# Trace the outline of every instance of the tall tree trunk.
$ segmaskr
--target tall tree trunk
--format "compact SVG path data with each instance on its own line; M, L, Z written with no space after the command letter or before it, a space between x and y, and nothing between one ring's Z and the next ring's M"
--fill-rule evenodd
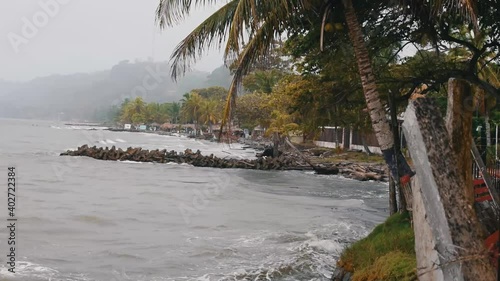
M373 128L380 147L383 153L385 162L387 163L391 171L392 177L405 176L411 176L414 174L411 170L406 161L401 153L396 154L394 150L394 143L392 133L388 122L386 116L385 110L379 95L368 51L363 38L363 34L352 4L352 0L343 0L346 21L348 26L350 39L353 45L364 94L366 101ZM395 163L396 157L399 161L399 168Z
M275 158L279 156L279 155L280 137L278 132L274 132L273 135L273 158Z
M470 205L474 205L474 193L472 167L473 161L471 153L473 139L472 138L472 120L473 112L464 101L472 99L472 91L470 86L466 81L452 78L448 82L448 91L447 112L445 118L445 124L451 141L450 148L457 158L456 166L464 178L465 185L461 187L466 199Z
M393 147L394 151L394 155L398 155L401 154L400 148L399 131L399 125L397 117L397 102L393 92L391 90L389 93L389 105L391 121L392 134L394 145ZM404 187L401 183L399 171L398 169L396 176L394 179L395 183L398 188L399 204L399 212L401 213L407 211L407 204L404 191L403 190L404 188L408 188L405 184ZM394 159L394 165L399 166L400 158L396 157Z
M377 137L377 139L382 150L392 149L394 143L393 142L392 136L389 125L386 118L386 114L378 92L376 83L370 60L368 51L365 45L362 32L351 0L343 0L346 19L349 30L349 35L353 44L358 66L358 70L360 75L363 89L373 128Z

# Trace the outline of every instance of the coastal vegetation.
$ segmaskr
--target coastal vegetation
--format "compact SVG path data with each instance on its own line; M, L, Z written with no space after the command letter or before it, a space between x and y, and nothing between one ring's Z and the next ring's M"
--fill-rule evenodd
M333 1L324 3L315 1L271 1L260 3L235 0L228 2L196 28L180 43L172 56L174 77L181 75L200 54L212 46L224 48L226 62L232 65L234 76L229 92L222 120L224 124L231 119L238 90L245 76L253 71L253 65L275 49L276 41L286 37L289 54L296 59L295 68L305 77L312 75L324 82L333 82L327 89L328 95L312 91L322 98L335 95L336 102L330 104L321 116L335 115L334 108L350 108L342 105L342 101L354 102L352 89L342 87L336 91L334 87L349 83L358 89L358 106L366 110L371 126L393 175L397 179L400 170L391 159L397 154L403 168L405 161L394 141L389 122L386 118L385 100L392 96L394 107L403 102L423 83L437 91L451 77L460 77L468 80L491 95L498 95L498 89L482 76L479 59L497 51L498 43L494 41L498 26L489 10L490 4L483 2L463 5L458 1L447 7L441 3L411 2L407 7L396 3L380 1ZM158 7L157 16L160 26L171 26L182 20L192 9L191 2L163 0ZM479 27L477 20L481 20L482 30L490 32L481 44L461 37L459 31ZM418 49L417 62L432 57L430 64L422 65L416 69L411 69L412 57L402 56L401 52L409 44ZM446 59L457 47L468 53L458 59ZM288 123L291 118L282 118L281 123ZM311 108L314 102L300 108ZM200 1L201 6L213 3ZM402 174L411 174L406 168ZM316 129L321 121L312 125ZM318 108L315 113L322 112Z
M256 72L255 66L266 62L272 66L277 48L290 65L281 79L266 79L265 81L277 81L274 87L266 87L243 100L249 108L255 108L269 97L272 107L267 113L270 117L244 112L253 119L242 123L250 126L265 125L275 138L275 142L292 133L301 133L305 139L315 139L315 135L323 126L350 127L373 132L395 184L400 187L407 184L414 174L401 150L397 117L408 104L410 98L433 97L438 104L427 99L427 110L418 109L422 129L436 137L433 144L418 142L413 145L428 146L434 167L427 176L445 175L443 163L452 163L448 170L469 174L470 165L461 166L462 160L470 157L472 131L476 130L479 141L486 139L485 147L491 145L491 118L499 108L500 87L498 80L500 69L500 24L497 20L500 14L496 1L357 1L249 1L233 0L225 3L181 41L172 55L172 76L180 77L204 51L217 47L224 50L224 58L234 74L225 102L221 128L237 120L239 93L247 75L261 76L263 72ZM372 234L344 253L341 266L353 272L355 280L414 280L416 266L409 222L405 225L396 214L385 224L376 228ZM450 177L449 181L438 181L441 188L427 189L427 196L441 195L443 200L436 199L445 212L441 220L451 224L449 236L457 247L479 245L479 235L473 230L466 233L458 231L466 219L479 228L478 218L466 204L474 201L472 185L465 176ZM157 10L157 19L161 27L173 26L189 15L194 5L212 5L218 1L187 1L161 0ZM461 265L465 279L480 276L491 279L493 271L482 261L471 261ZM399 189L399 212L406 210L405 198ZM448 97L455 94L454 85L462 85L455 98L460 100L455 104ZM446 127L440 113L451 109ZM485 124L470 127L472 112L476 112L476 122ZM426 163L416 162L421 171L429 167L430 157ZM451 191L450 182L464 188ZM391 203L396 204L394 192L390 190ZM382 234L385 228L393 230L389 235ZM433 235L443 235L438 230L433 229ZM452 213L452 208L460 208L460 212ZM454 257L445 257L444 264ZM440 147L439 154L431 150ZM391 213L398 210L391 205ZM360 254L364 256L349 258Z
M338 266L346 272L353 273L351 277L353 281L369 281L376 280L399 281L406 281L417 280L416 269L415 244L415 239L412 227L410 222L411 218L408 212L398 213L391 216L383 223L377 226L367 237L360 240L347 247L342 253L338 262Z

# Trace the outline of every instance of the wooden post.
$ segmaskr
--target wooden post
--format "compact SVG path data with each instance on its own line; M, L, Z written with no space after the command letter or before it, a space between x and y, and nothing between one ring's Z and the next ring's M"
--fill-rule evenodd
M468 202L472 205L474 202L474 193L472 169L472 157L470 152L472 145L472 119L474 108L472 91L470 86L466 81L452 78L448 83L448 98L447 113L445 118L446 126L450 139L450 146L452 151L456 156L457 160L455 164L460 172L460 176L464 176L464 184L462 188Z

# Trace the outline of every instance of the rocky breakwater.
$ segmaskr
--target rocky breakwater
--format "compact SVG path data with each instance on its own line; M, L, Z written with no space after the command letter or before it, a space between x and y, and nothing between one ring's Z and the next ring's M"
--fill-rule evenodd
M122 161L150 162L161 163L168 163L189 164L198 167L227 168L236 168L266 170L306 170L311 168L296 161L292 158L285 155L276 158L266 157L260 157L256 159L249 160L245 160L229 158L220 158L213 155L203 156L199 150L195 152L187 148L184 152L168 151L166 149L160 150L147 150L139 148L134 148L130 147L126 150L118 149L113 146L111 148L91 147L84 145L74 150L69 150L59 155L64 156L85 156L101 160Z
M105 148L93 146L84 145L74 150L69 150L60 154L62 156L85 156L100 160L122 161L187 164L199 167L224 168L235 168L265 170L313 170L318 174L340 174L346 177L358 180L368 180L385 181L387 178L385 170L382 166L372 165L364 165L352 163L344 163L330 164L322 163L313 167L307 163L299 156L293 153L281 153L277 158L262 156L255 159L247 159L221 158L217 157L212 154L208 156L202 155L200 151L193 152L191 149L187 149L183 152L169 151L165 149L161 150L148 150L140 148L134 148L130 147L125 150L114 146Z

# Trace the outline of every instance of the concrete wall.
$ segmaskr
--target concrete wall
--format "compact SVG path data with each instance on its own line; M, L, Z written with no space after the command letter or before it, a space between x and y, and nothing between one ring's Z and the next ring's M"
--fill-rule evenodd
M368 146L370 152L377 154L382 154L380 147ZM356 150L360 150L364 151L365 150L363 145L357 145L351 144L350 147L351 149Z
M353 130L338 128L343 130L342 135L342 136L339 140L338 147L342 148L347 147L348 149L359 150L364 151L365 150L363 145L355 144L353 144ZM320 147L332 148L336 148L337 147L337 143L333 141L327 141L322 140L318 141L314 141L314 144ZM368 145L369 150L373 153L378 154L382 154L380 147L376 146L372 146ZM350 130L347 132L350 136L345 137L347 136L346 135L344 130ZM325 127L325 129L336 129L333 127ZM348 143L346 147L344 144L346 143L346 138L349 143Z
M436 243L434 240L431 228L427 220L427 216L418 177L413 177L412 180L413 210L412 214L413 216L414 231L416 239L415 240L415 248L417 263L417 275L420 281L439 281L444 280L443 271L438 267L439 261L438 253L436 250Z
M332 148L336 148L336 144L335 142L315 141L314 140L314 144L320 147ZM368 146L368 147L372 153L378 154L382 154L380 147ZM350 149L356 150L360 150L364 151L364 147L361 145L356 145L350 144ZM341 143L339 143L339 147L343 148L343 144Z
M336 148L336 143L334 142L318 141L314 141L314 144L320 147L332 148ZM341 143L339 143L339 147L343 148L343 144Z

